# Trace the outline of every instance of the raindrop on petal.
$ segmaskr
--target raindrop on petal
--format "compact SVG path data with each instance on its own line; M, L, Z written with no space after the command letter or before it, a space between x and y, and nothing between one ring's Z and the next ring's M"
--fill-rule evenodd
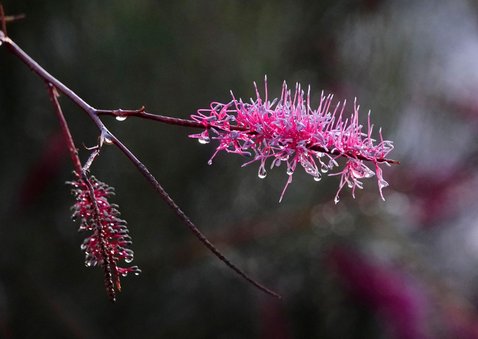
M388 182L382 179L381 178L378 182L380 190L381 189L389 186Z
M202 144L208 144L210 142L210 138L205 136L204 137L200 137L198 140L199 143Z
M264 179L267 175L267 171L264 169L266 168L260 167L258 172L258 176L260 179Z

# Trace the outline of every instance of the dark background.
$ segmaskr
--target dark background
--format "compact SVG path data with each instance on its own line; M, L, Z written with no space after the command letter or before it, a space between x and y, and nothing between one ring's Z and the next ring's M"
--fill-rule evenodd
M72 179L72 169L44 83L7 51L0 46L0 337L5 338L279 338L478 338L477 294L478 250L478 137L478 7L473 0L437 1L334 0L312 1L158 1L148 0L84 1L2 1L8 14L26 13L27 19L8 25L10 37L42 65L96 108L146 108L152 112L186 118L212 101L230 101L229 89L244 100L254 95L252 83L268 76L270 96L278 96L282 80L311 85L315 104L322 90L341 100L359 98L364 123L367 110L388 139L394 140L396 149L392 154L402 165L383 170L391 187L384 190L386 201L381 201L373 178L354 200L346 190L337 206L333 202L339 179L333 176L317 183L299 170L281 205L277 202L287 177L283 168L271 172L265 180L257 179L257 165L241 168L244 158L220 154L212 166L206 165L215 145L204 146L187 136L194 130L130 118L122 123L105 116L104 121L150 169L176 201L222 251L253 276L284 296L279 302L249 286L204 249L121 153L113 147L106 147L92 169L94 175L116 188L116 198L134 240L135 262L144 273L123 279L123 290L116 305L107 301L100 269L86 268L79 246L84 238L70 218L73 199L65 182ZM99 135L86 115L62 97L62 105L78 145L94 146Z

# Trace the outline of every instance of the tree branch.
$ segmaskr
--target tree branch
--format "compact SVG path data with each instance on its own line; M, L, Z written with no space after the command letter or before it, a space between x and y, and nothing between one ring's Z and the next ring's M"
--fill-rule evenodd
M171 207L180 219L198 239L205 246L218 258L248 282L264 292L273 296L280 298L278 294L265 287L256 281L235 265L220 252L201 232L179 207L140 160L115 136L109 131L99 117L100 114L106 114L120 116L132 115L159 121L166 123L191 127L201 127L196 122L187 120L168 117L158 116L146 113L143 109L132 111L117 110L113 111L95 109L73 91L48 72L42 67L3 32L0 32L0 42L6 46L8 50L25 64L38 76L48 84L51 98L54 104L57 115L63 116L61 109L57 100L57 91L63 94L86 113L95 124L100 132L100 139L99 148L105 142L114 144L134 165L160 195L165 202ZM70 149L75 149L70 133L66 137L75 168L77 170L79 160ZM63 129L68 129L66 122L59 117ZM79 174L84 173L80 166Z

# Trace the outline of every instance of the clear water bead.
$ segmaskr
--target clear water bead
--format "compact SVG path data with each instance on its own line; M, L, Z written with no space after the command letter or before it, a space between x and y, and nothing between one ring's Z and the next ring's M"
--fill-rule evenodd
M259 168L258 176L260 179L264 179L267 175L267 171L262 167Z
M210 142L210 138L207 136L200 136L202 137L198 138L198 142L201 144L208 144Z
M103 139L104 143L109 144L109 145L113 144L113 142L112 138L108 135L107 134L103 136Z
M117 115L115 119L120 122L125 121L127 118L128 117L124 115L124 116Z

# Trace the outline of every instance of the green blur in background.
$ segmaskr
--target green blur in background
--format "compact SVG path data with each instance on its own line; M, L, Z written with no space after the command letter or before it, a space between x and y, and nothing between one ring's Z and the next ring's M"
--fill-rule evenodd
M136 109L144 105L149 112L185 118L214 101L229 102L231 89L237 98L254 98L253 80L262 88L264 76L268 77L270 96L279 96L282 82L310 84L316 105L322 90L340 100L358 98L364 124L369 108L377 127L382 125L384 137L394 141L396 149L390 156L403 164L383 171L391 187L384 190L386 201L381 200L374 179L368 180L354 201L346 189L337 205L332 202L338 186L338 177L324 178L319 184L304 173L296 173L281 205L277 202L287 178L284 167L270 172L265 180L257 178L257 164L241 168L246 158L221 153L210 167L206 162L214 152L214 142L205 146L187 136L198 131L131 118L121 123L107 116L102 120L148 167L174 199L217 247L248 273L284 297L277 301L250 286L204 249L118 149L106 145L92 169L94 175L117 189L114 198L129 226L136 263L143 274L122 279L123 291L114 305L106 297L101 269L85 267L80 245L85 237L70 218L73 199L65 182L73 178L72 169L44 83L4 48L0 47L0 307L0 338L280 338L478 338L477 292L478 242L478 141L478 7L473 0L441 1L343 0L303 1L155 1L151 0L89 1L41 1L3 0L7 14L26 13L26 19L8 25L9 36L47 70L93 106L105 109ZM97 144L98 132L83 112L62 97L62 106L83 160L89 155L85 148Z

